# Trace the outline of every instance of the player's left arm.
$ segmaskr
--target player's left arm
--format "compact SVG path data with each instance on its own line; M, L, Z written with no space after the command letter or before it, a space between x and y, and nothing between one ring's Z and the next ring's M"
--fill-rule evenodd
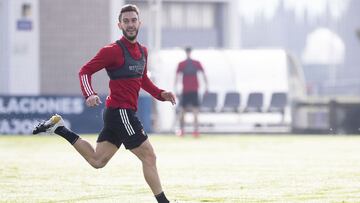
M161 101L169 101L174 105L176 104L175 97L173 93L171 92L160 89L150 80L147 74L147 65L146 63L144 70L142 80L142 85L141 87L147 92L155 98ZM145 52L147 58L147 51L145 48Z
M174 83L174 90L175 94L178 94L178 90L177 88L179 79L181 76L181 66L180 64L182 63L179 63L176 71Z
M149 79L146 72L144 70L144 74L142 80L142 88L150 94L155 98L161 101L169 101L174 105L176 104L175 97L173 93L171 92L160 89Z
M203 79L205 83L205 91L208 92L208 86L209 88L208 83L208 79L204 69L201 63L199 62L198 61L198 66L202 76L203 76Z

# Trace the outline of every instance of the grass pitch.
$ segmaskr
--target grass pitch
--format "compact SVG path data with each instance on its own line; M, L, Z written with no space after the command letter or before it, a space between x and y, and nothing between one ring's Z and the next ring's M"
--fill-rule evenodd
M190 137L180 138L172 136L149 136L158 156L158 167L164 190L170 199L179 203L200 202L360 202L360 137L352 136L289 136L261 135L222 136L210 135L195 139ZM156 202L142 175L141 164L133 154L127 151L122 147L105 168L96 170L90 167L65 140L56 136L0 136L0 202L118 202L122 203L133 202L139 203ZM96 136L82 136L94 144Z

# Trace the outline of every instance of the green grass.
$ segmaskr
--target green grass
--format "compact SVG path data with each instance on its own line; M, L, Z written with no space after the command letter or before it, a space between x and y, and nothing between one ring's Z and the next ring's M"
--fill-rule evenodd
M352 136L284 136L266 135L216 136L211 135L195 139L190 137L182 138L171 136L151 136L150 139L157 153L159 171L165 192L171 200L184 203L195 202L206 203L221 202L360 202L360 137ZM140 163L135 156L122 147L105 168L99 170L91 168L64 139L54 136L0 136L0 202L119 202L150 203L155 201L143 177ZM96 136L83 136L94 144Z

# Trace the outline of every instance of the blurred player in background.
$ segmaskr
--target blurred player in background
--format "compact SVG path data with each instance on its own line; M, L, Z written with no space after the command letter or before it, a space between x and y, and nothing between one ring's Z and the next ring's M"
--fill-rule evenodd
M185 130L184 132L185 122L185 113L189 111L193 112L193 125L194 129L193 134L194 138L199 136L198 122L199 104L200 106L199 97L199 91L198 72L202 73L204 79L205 85L205 94L208 89L208 81L206 75L202 66L200 62L191 58L192 47L186 47L185 50L186 55L186 59L178 64L175 80L175 84L174 86L176 90L179 79L182 75L182 88L179 117L180 127L180 131L176 132L178 136L184 136ZM177 90L174 91L177 92Z
M95 149L88 142L72 131L64 126L63 120L60 115L55 115L47 121L40 123L34 130L34 134L42 132L54 132L63 137L72 144L77 151L84 157L89 164L95 168L100 168L104 167L114 154L115 154L122 144L141 160L145 179L159 203L169 202L162 189L156 165L156 157L153 148L143 127L136 115L139 91L142 88L160 101L170 101L174 106L175 100L173 93L162 90L153 84L147 75L147 49L136 41L140 25L139 11L136 5L129 4L122 7L119 17L118 27L123 31L123 37L119 40L102 48L93 59L81 68L79 75L81 89L86 100L86 104L90 107L96 107L102 103L100 99L92 87L91 76L96 72L105 68L110 79L109 85L110 93L106 100L106 107L103 114L104 126L98 137Z

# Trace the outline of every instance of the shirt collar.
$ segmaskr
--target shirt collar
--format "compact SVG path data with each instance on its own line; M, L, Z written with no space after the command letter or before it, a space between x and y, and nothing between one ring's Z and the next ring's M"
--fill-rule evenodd
M134 48L137 44L137 42L133 43L131 42L123 36L120 40L125 44L125 46L129 47L130 48Z

